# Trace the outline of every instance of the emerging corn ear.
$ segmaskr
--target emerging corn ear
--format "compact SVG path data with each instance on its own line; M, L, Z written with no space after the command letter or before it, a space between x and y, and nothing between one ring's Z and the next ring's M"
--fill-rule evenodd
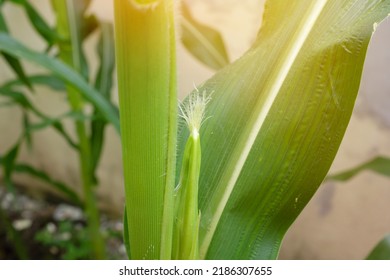
M204 118L205 108L209 98L205 96L205 92L201 94L196 90L189 98L185 105L180 106L181 117L186 121L190 134L186 144L183 157L181 173L179 185L175 190L175 216L172 257L174 259L199 259L199 231L200 213L198 209L198 184L200 172L201 158L201 150L199 129Z

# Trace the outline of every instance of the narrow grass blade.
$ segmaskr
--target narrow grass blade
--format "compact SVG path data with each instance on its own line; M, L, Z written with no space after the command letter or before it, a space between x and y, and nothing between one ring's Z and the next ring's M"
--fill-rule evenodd
M22 174L26 174L30 176L34 177L48 184L58 191L63 195L70 201L78 205L82 205L82 203L80 199L78 194L71 189L71 187L67 186L65 183L55 180L49 176L45 171L39 170L32 166L24 163L15 163L13 170L13 172Z
M171 255L171 250L173 223L173 195L175 176L175 163L177 112L175 41L173 14L173 1L168 0L143 1L139 0L115 0L115 25L117 66L121 122L121 132L125 183L127 218L131 255L132 259L169 259Z
M77 151L79 150L79 146L72 138L65 129L61 121L62 117L56 118L51 118L45 117L41 122L37 123L30 123L26 128L25 135L29 134L33 132L41 130L49 127L53 127L63 138L69 145L69 146L73 148Z
M23 112L23 129L25 133L24 134L27 146L30 152L32 149L32 137L31 133L28 129L31 123L29 117L29 115L25 112Z
M349 170L328 176L327 178L328 180L341 181L346 181L352 178L357 175L361 172L367 170L380 174L384 176L390 177L390 158L380 156Z
M12 56L6 53L2 53L4 58L9 66L12 68L15 73L19 78L28 88L32 89L31 83L24 70L19 60Z
M19 60L12 56L6 53L2 52L0 52L1 53L8 64L19 78L27 87L31 89L31 84ZM0 31L2 32L9 33L7 25L2 14L1 7L0 8Z
M115 55L114 34L113 25L110 23L106 23L102 22L100 25L101 31L99 42L97 46L97 52L99 56L100 61L100 65L95 80L95 88L98 89L99 93L105 97L109 100L110 98L113 81L113 73L115 66Z
M115 52L113 28L112 24L108 23L101 23L101 33L97 51L100 59L100 66L95 81L95 87L101 95L109 101L111 97L111 93L113 81L113 73L115 66ZM99 111L95 108L94 115L98 118L91 122L91 141L92 173L94 174L99 163L103 147L104 139L104 133L107 123L100 115ZM95 178L95 182L97 182L96 175Z
M15 251L15 252L17 256L20 260L28 260L30 259L28 250L26 245L25 245L20 233L14 228L11 221L8 213L1 206L0 209L0 228L5 229L6 237Z
M24 8L27 15L32 25L40 36L45 39L49 46L49 47L53 45L55 42L59 40L59 38L57 34L53 28L49 26L49 25L37 11L27 0L11 0L9 1L19 5L20 5Z
M349 121L359 86L365 55L374 24L385 18L390 13L390 1L369 0L321 0L317 1L305 0L286 1L274 0L266 2L263 25L254 46L239 60L224 68L198 89L213 94L208 107L210 117L203 127L201 179L199 185L199 204L202 215L200 227L200 257L211 259L263 259L276 258L284 234L311 198L324 178L335 156Z
M41 115L41 114L38 110L25 95L21 92L11 89L8 87L0 87L0 96L6 97L12 100L17 104L24 108L24 109L28 109L37 114L37 115Z
M0 161L3 166L4 176L4 182L9 191L13 191L14 186L12 180L12 176L15 166L16 159L19 152L20 144L18 141L1 159L1 161Z
M28 77L29 81L32 85L32 86L37 85L43 85L48 87L54 90L55 91L65 91L65 85L63 81L57 77L52 75L39 74L37 75L31 75ZM14 80L8 81L2 85L4 86L2 87L9 88L16 87L24 85L24 83L21 79L18 79Z
M225 46L221 34L216 30L197 21L191 14L187 5L186 5L184 1L181 3L182 11L181 27L182 29L181 39L184 45L190 52L192 54L204 64L212 68L217 70L229 64L229 60Z
M113 125L119 133L119 120L118 113L113 105L105 99L92 87L83 79L84 78L68 66L56 59L32 50L26 47L8 35L0 32L0 50L4 51L16 57L28 60L37 64L49 70L54 74L80 91L83 97L94 105L102 114L106 120L113 124Z
M73 203L78 205L82 205L81 201L77 193L73 191L70 187L63 183L53 179L45 172L25 163L20 163L16 162L16 158L18 153L19 145L15 145L4 157L0 156L0 163L3 167L5 172L5 180L10 182L12 187L11 174L16 173L27 174L40 180L52 186L56 189L68 199Z
M60 122L61 116L59 119L55 118L51 118L47 116L36 108L28 98L22 93L14 90L7 86L8 87L0 87L0 95L8 98L12 100L16 104L17 104L26 110L30 110L33 113L38 117L42 119L44 125L40 124L39 126L35 125L28 126L28 131L25 132L28 134L23 136L26 137L31 130L36 130L37 128L41 129L46 127L51 126L66 140L71 147L78 149L78 145L72 140L71 136L67 133L63 127L62 123Z

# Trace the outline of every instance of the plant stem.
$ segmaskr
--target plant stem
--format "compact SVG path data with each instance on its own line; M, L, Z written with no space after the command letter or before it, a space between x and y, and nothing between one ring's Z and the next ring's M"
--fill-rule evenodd
M86 214L88 229L91 241L93 256L96 259L105 259L105 252L103 240L100 231L99 213L93 188L92 179L91 149L84 121L78 120L75 121L76 131L78 137L80 150L79 153L80 171L84 196L84 206ZM68 64L80 73L82 72L81 55L81 48L80 39L77 28L77 23L75 19L71 19L70 15L74 12L73 7L73 0L52 1L57 13L57 30L63 41L59 44L61 60ZM78 112L83 112L83 100L79 92L70 86L67 86L68 98L73 111Z
M0 226L4 227L6 232L7 239L11 242L12 247L14 248L16 254L20 260L25 260L29 259L27 250L23 243L23 241L18 231L16 231L12 225L11 221L9 219L5 210L1 207L0 208Z
M173 193L175 181L176 155L177 118L176 68L175 41L173 11L173 0L144 1L138 0L115 0L115 25L118 83L121 120L121 130L124 170L126 199L128 234L131 253L131 257L135 259L171 259L174 209Z

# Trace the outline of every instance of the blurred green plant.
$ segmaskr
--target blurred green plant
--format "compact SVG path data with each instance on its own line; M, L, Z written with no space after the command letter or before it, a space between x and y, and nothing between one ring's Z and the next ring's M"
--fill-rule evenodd
M180 218L177 209L176 191L183 165L185 178L190 178L189 186L199 185L199 190L190 192L197 196L186 201L199 201L188 214L191 223L196 225L194 210L199 209L200 215L197 238L183 237L193 240L191 246L198 246L200 259L273 259L277 257L283 236L313 195L324 178L335 156L349 121L358 90L366 51L374 26L390 13L390 1L349 0L345 1L329 0L314 1L306 0L285 1L275 0L266 2L263 24L254 45L238 60L223 68L195 90L212 97L206 109L206 116L210 116L199 132L202 148L199 183L198 176L190 176L191 164L200 164L199 159L192 161L184 151L189 133L182 119L177 119L177 107L174 9L172 0L141 1L115 0L115 17L117 62L126 199L124 230L129 259L170 259L174 257L176 223ZM180 231L189 234L184 222ZM194 257L191 251L185 258Z
M229 64L229 59L223 39L220 33L216 30L196 20L190 11L188 6L185 1L181 1L181 16L180 20L181 26L181 40L183 44L191 54L204 64L213 69L218 70Z
M345 182L353 178L359 174L364 171L370 171L383 176L390 177L390 158L382 156L378 156L368 161L358 165L348 170L343 171L338 173L327 176L327 180ZM390 234L382 239L369 254L366 259L373 260L390 260Z
M0 206L0 229L4 230L6 234L6 239L10 242L17 257L22 260L26 260L29 259L29 253L25 246L24 245L21 237L19 232L13 227L11 219L8 217L8 213L4 210L2 206Z
M369 254L366 259L369 260L390 260L390 235L387 235L384 239L379 242Z
M107 124L112 123L115 127L119 128L119 120L116 107L111 103L111 96L114 62L114 52L113 29L111 23L99 22L95 16L86 14L87 9L92 1L58 0L52 2L57 20L56 27L51 27L27 0L8 0L1 3L1 8L7 4L19 5L25 11L27 16L38 35L46 42L46 49L39 52L27 48L10 36L5 19L1 14L0 27L0 49L5 60L17 76L16 80L8 81L0 87L0 95L9 100L4 106L16 105L23 111L23 131L15 145L0 158L3 168L4 180L9 189L12 190L12 174L17 173L25 173L48 183L59 191L75 204L82 205L86 211L90 243L90 252L94 258L105 259L104 244L99 232L99 214L94 186L99 182L96 173L101 155L104 141L104 132ZM79 156L80 177L83 188L82 197L70 187L53 179L45 172L27 164L17 162L17 157L21 146L25 143L31 148L33 144L32 133L49 127L55 129L67 142ZM34 85L45 85L55 90L66 91L69 103L70 112L54 117L50 117L35 107L28 96L29 92L34 93ZM89 66L82 49L84 42L94 32L100 32L100 38L96 46L100 64L95 78L89 72ZM34 62L49 70L49 74L27 75L18 59L26 59ZM64 127L63 122L67 119L74 123L77 139L73 139ZM92 106L93 114L86 114L86 106ZM31 116L35 116L35 122L31 121Z
M50 224L40 231L36 233L35 240L39 242L43 245L49 248L53 255L59 255L58 259L69 260L85 260L91 258L89 242L89 235L88 230L84 227L80 225L79 227L75 226L73 222L64 220L58 223L58 225Z
M350 169L334 174L327 176L328 181L329 180L338 181L347 181L356 176L360 173L364 171L371 171L384 176L389 177L390 177L390 158L382 156L378 156L368 161Z
M364 171L370 171L383 176L390 177L390 158L382 156L378 156L368 161L358 165L348 170L343 171L338 173L329 175L326 179L333 181L345 182L353 178L359 174ZM369 254L366 259L373 260L390 260L390 234L382 239Z

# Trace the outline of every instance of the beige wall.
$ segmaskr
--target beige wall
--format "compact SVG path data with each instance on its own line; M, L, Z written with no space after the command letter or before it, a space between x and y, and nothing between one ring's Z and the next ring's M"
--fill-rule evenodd
M346 183L328 183L324 184L289 231L282 247L281 258L328 259L362 259L379 239L390 230L390 180L368 172L364 173ZM390 62L390 20L380 26L369 49L361 90L356 109L342 145L332 168L333 172L347 168L371 158L378 154L390 155L390 100L389 96L390 90L389 68ZM239 57L249 46L253 40L260 23L259 15L262 11L262 0L188 0L195 16L220 30L227 43L229 53L232 59ZM78 186L77 158L60 137L50 131L38 132L34 137L34 148L31 153L24 149L21 158L43 168L54 177L64 180L73 186ZM106 207L118 213L123 206L123 190L119 136L110 128L107 133L107 141L99 174L101 179L100 198ZM193 83L198 84L214 73L191 57L184 48L179 47L179 89L182 97L193 88ZM21 115L19 111L1 108L0 113L0 153L14 142L20 132ZM7 17L18 22L12 29L16 37L35 49L42 47L42 42L33 35L20 9L7 9ZM67 110L63 95L40 88L33 100L42 110L54 115ZM112 9L107 0L95 0L92 10L105 19L112 20ZM34 2L51 21L50 9L47 0L35 0ZM17 182L30 186L39 185L29 178L18 176ZM91 60L95 57L91 47L96 40L96 36L90 39L86 48ZM0 70L0 80L5 80L11 77L11 73L1 65ZM25 64L30 71L38 71L33 65Z

